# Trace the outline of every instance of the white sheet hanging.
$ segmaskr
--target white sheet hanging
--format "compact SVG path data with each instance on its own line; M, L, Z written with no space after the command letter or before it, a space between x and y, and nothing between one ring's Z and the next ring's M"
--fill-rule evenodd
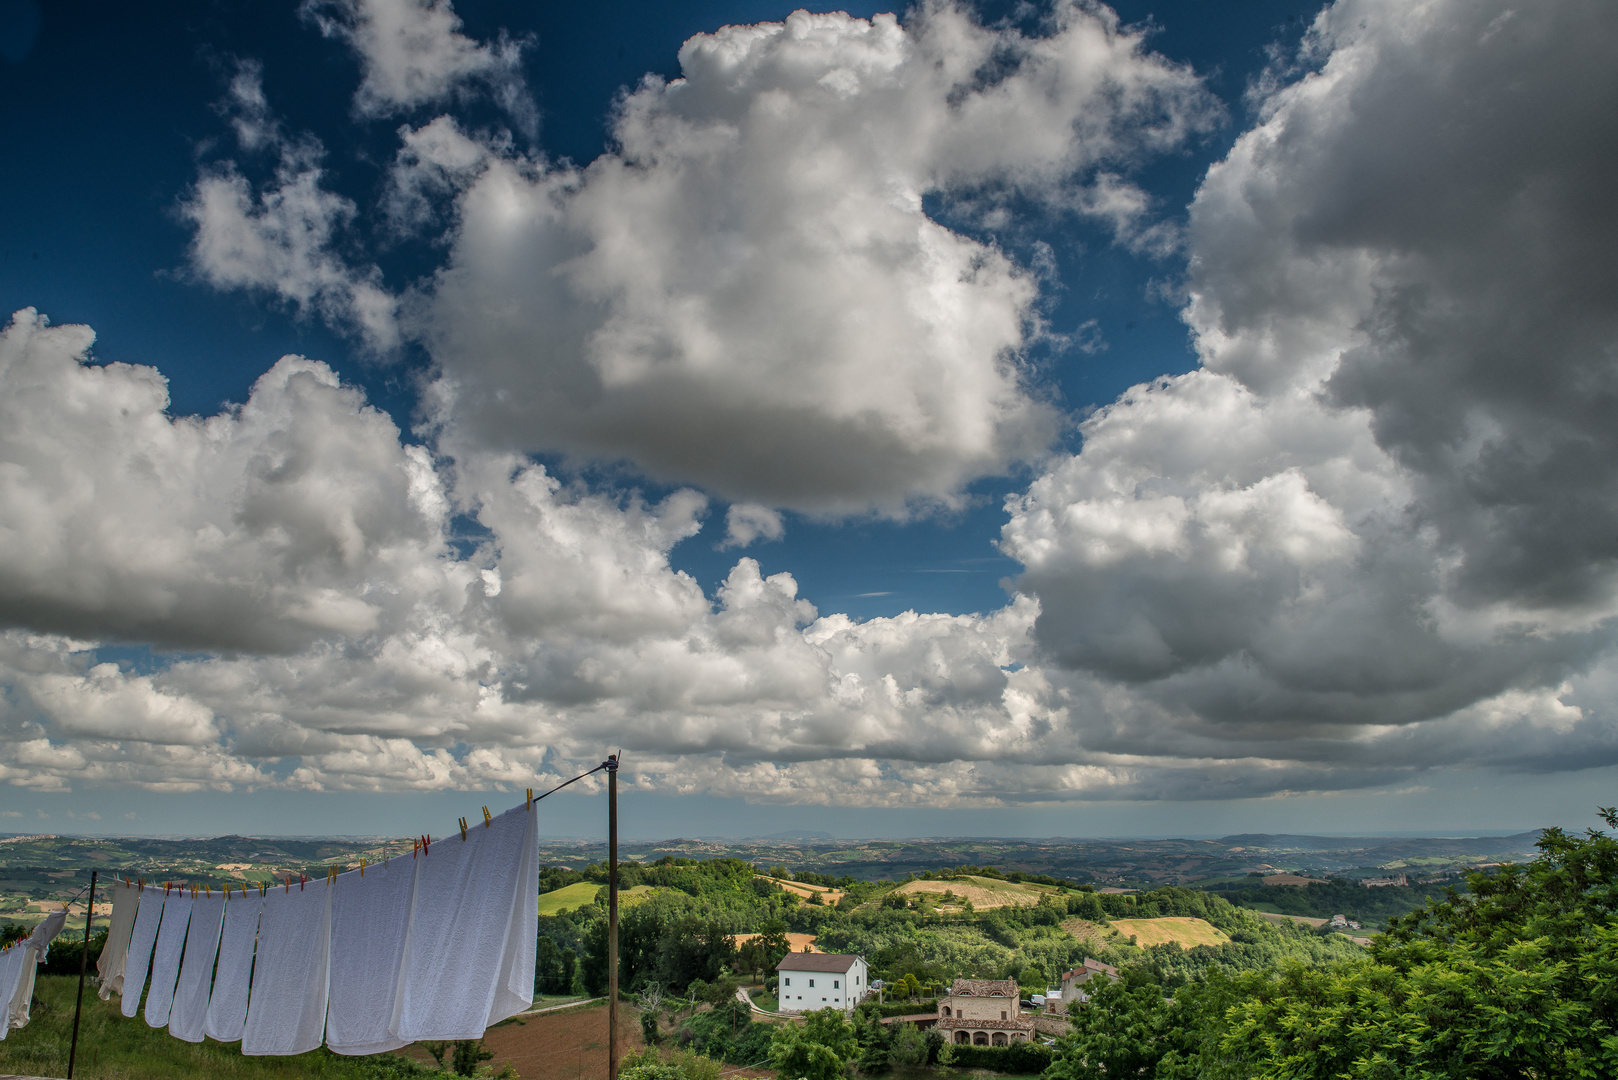
M11 1027L9 1020L9 1009L25 970L25 964L31 963L33 958L33 950L21 943L17 943L0 953L0 1002L6 1003L7 1013L6 1022L0 1024L0 1041L5 1038Z
M326 1046L334 1052L348 1056L378 1053L406 1046L409 1042L390 1033L398 982L398 975L406 938L417 859L403 856L337 877L332 896L330 991L326 1028Z
M285 889L272 889L265 898L260 917L257 949L242 1049L244 1055L290 1055L308 1052L322 1045L329 989L330 929L330 902L333 888L323 879Z
M122 990L121 1012L124 1016L132 1018L137 1014L161 920L164 898L162 889L148 886L140 891L138 908L131 937Z
M129 947L139 901L139 887L116 879L111 887L112 911L107 938L97 963L99 994L102 1000L108 1000L113 992L121 993Z
M183 958L174 992L168 1023L169 1034L184 1041L198 1043L202 1041L225 907L225 897L221 895L196 897L192 905Z
M207 1036L221 1042L235 1042L242 1038L248 1008L250 983L262 899L254 888L246 893L233 893L227 899L215 974L203 1030Z
M163 916L150 967L151 978L143 1016L150 1027L167 1027L182 956L193 898L183 887L167 891L164 901Z
M526 907L524 893L536 889L531 850L537 839L534 811L520 806L493 819L492 825L473 824L465 841L458 833L434 842L419 860L392 1032L406 1041L480 1039L500 1009L522 995L512 988L512 966L506 954L520 906ZM526 985L531 1002L532 958L531 951Z
M18 943L17 949L22 955L18 962L17 980L8 1004L5 1028L21 1028L29 1022L38 965L48 958L49 946L65 926L67 913L65 909L49 914L35 926L28 937Z

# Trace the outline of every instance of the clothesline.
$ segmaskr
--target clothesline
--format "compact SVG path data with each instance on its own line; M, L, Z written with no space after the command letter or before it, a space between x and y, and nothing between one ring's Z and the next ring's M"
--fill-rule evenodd
M490 1025L531 1006L537 930L538 835L536 801L599 770L594 768L498 816L484 808L483 828L462 824L462 839L420 837L410 853L318 877L248 884L224 891L119 880L113 885L113 917L100 971L103 998L119 992L125 1017L136 1016L146 984L144 1019L186 1041L241 1041L244 1054L298 1054L324 1044L337 1053L368 1055L421 1041L478 1038Z
M533 789L527 789L526 807L530 807L535 803L593 774L607 768L607 762L601 764L562 783L538 795L533 795ZM260 896L266 896L268 890L288 884L284 881L258 882L244 882L239 886L227 883L221 887L227 897L232 888L242 888L244 895L246 886L257 885L260 889ZM138 874L133 877L125 874L115 877L115 881L122 881L125 885L138 884L141 889L158 887L155 883L149 884ZM162 888L190 888L194 894L199 890L210 891L212 883L178 885L172 882L165 882ZM433 841L429 833L412 839L414 845L413 856L426 848ZM467 836L469 830L464 817L459 820L463 841ZM359 868L362 875L365 868L370 865L362 856ZM486 826L490 818L489 809L484 805L483 810ZM300 875L300 885L306 884L313 879ZM68 904L72 903L84 891L85 885Z

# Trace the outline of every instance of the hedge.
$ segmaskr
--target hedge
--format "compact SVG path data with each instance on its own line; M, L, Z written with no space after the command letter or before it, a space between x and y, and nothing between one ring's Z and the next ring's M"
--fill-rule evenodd
M1017 1074L1036 1074L1042 1072L1052 1061L1052 1048L1042 1043L1024 1042L1005 1047L953 1045L954 1057L952 1064L964 1068L978 1068L1002 1073Z

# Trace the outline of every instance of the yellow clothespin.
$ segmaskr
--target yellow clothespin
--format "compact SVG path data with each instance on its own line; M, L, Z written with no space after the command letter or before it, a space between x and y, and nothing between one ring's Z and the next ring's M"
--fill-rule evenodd
M359 862L359 872L362 879L367 865L367 861L362 855Z
M466 818L462 817L458 819L458 821L463 841L467 840L467 834L468 826Z
M525 809L531 810L533 801L533 789L531 788L526 789L527 794L525 806Z
M483 814L485 821L485 827L488 828L493 820L489 810L486 805L482 807Z

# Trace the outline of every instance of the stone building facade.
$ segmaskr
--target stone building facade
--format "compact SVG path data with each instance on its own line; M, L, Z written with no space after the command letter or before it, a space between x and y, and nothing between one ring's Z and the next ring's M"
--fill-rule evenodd
M1035 1033L1034 1018L1022 1015L1019 988L1015 980L955 979L948 996L939 1003L937 1026L947 1041L958 1044L1001 1046L1028 1041Z

